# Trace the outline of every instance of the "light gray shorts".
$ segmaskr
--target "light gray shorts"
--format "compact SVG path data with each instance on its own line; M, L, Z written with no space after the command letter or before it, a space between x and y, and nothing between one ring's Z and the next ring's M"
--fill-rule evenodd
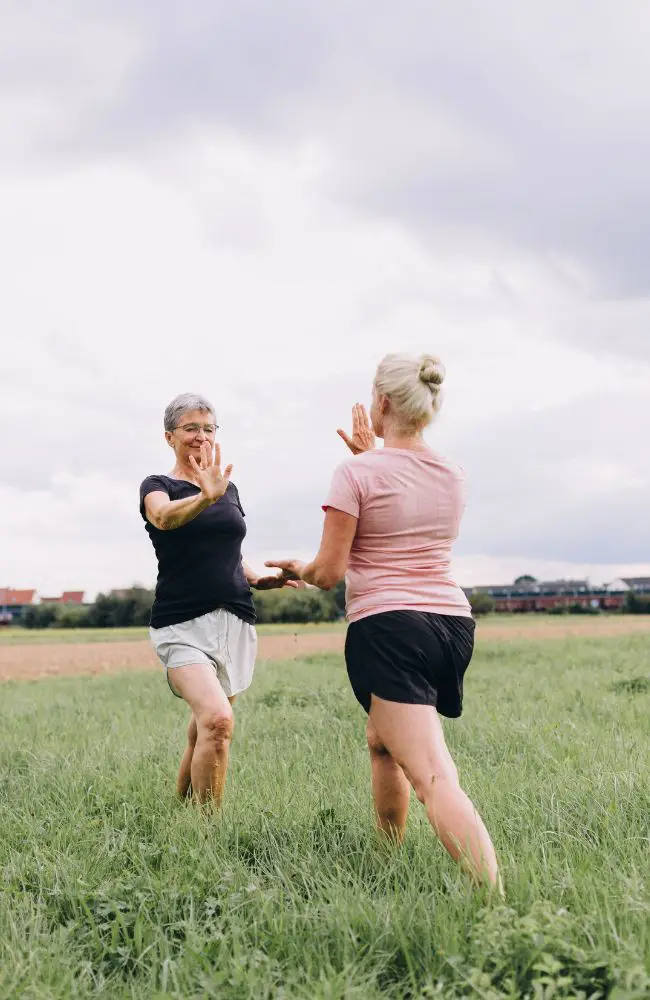
M181 623L160 628L150 628L150 638L155 651L164 666L170 688L175 695L179 696L170 682L169 671L176 667L197 663L207 663L213 668L225 694L230 697L247 689L252 682L257 648L257 637L255 628L224 609L217 610Z

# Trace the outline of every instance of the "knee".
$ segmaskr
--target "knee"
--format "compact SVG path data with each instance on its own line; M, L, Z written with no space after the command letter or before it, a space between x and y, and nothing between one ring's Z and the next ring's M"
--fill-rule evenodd
M197 725L196 718L192 715L187 731L187 735L188 745L192 748L196 745L197 737Z
M198 720L198 726L199 734L206 740L213 744L219 749L223 748L228 745L232 737L234 728L234 720L232 711L228 706L228 709L220 708L208 713Z
M458 786L458 776L455 766L437 766L433 765L424 769L419 773L409 777L416 796L421 803L425 804L431 795L444 790L449 790Z

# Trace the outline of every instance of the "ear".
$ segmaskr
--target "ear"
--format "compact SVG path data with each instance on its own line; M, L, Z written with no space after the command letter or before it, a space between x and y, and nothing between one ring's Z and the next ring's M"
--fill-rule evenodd
M378 403L379 401L379 411L382 416L386 416L389 412L390 408L390 402L387 396L379 396Z
M165 431L165 439L169 446L173 449L174 449L173 437L173 432L167 431Z

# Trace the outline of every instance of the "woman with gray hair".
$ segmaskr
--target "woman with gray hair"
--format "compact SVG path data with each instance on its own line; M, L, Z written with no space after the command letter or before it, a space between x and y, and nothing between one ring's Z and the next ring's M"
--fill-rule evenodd
M458 774L446 744L440 716L457 717L462 713L464 675L473 654L474 622L466 596L450 575L450 558L464 508L465 484L462 470L426 445L421 434L440 408L444 370L436 357L395 354L384 357L375 373L370 421L363 406L354 406L352 436L338 432L355 456L338 466L324 505L325 519L320 551L309 565L293 560L266 563L308 583L328 590L345 576L347 631L345 652L348 675L355 695L368 716L367 733L375 810L380 831L400 842L406 828L410 785L426 808L429 821L447 851L469 871L474 879L501 888L495 850L483 821L459 783ZM375 435L383 440L384 448L374 450Z
M177 396L164 411L165 440L175 453L175 465L167 475L150 475L140 485L140 511L158 560L158 574L150 628L151 642L164 667L170 689L189 704L192 713L188 731L188 741L178 773L177 789L182 798L192 794L201 802L212 800L218 807L223 795L233 723L232 705L237 694L247 689L252 681L257 645L254 623L256 619L251 590L300 585L287 580L286 574L259 576L242 561L241 546L247 530L237 488L230 480L232 465L222 470L219 444L214 440L217 428L214 406L202 396L189 393Z

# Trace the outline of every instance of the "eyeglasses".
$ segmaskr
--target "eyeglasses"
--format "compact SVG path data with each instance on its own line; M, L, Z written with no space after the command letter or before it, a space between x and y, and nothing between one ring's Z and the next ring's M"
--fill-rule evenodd
M187 425L178 426L174 429L179 429L189 435L194 435L202 431L209 437L215 434L216 430L218 429L218 425L214 424L199 425L197 424L189 424Z

